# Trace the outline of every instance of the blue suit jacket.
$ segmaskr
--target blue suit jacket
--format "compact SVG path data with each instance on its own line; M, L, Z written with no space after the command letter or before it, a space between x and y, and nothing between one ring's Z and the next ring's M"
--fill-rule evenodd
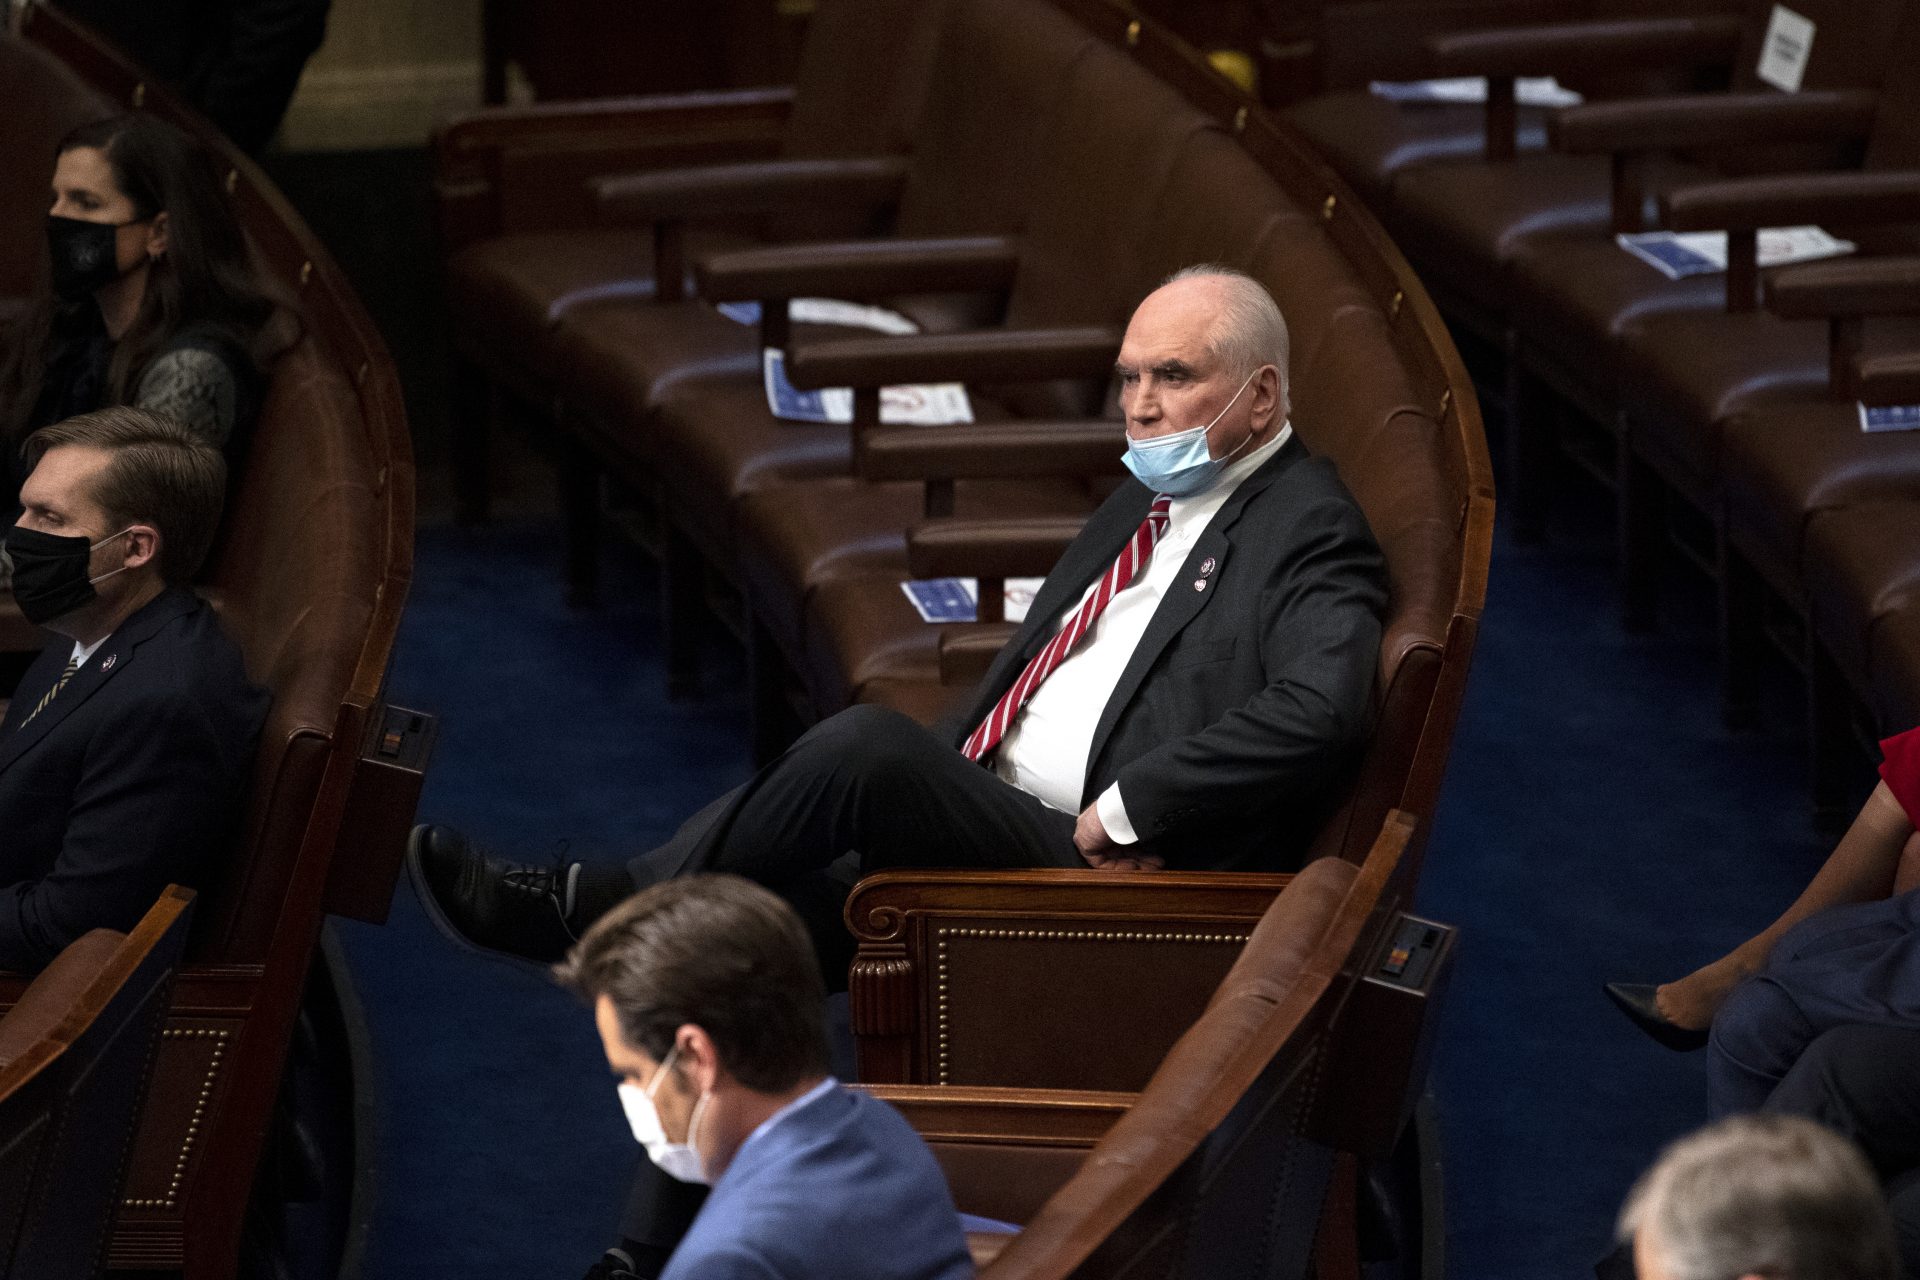
M974 1274L956 1210L939 1166L917 1133L888 1104L837 1086L788 1112L749 1139L719 1179L660 1280L966 1280Z
M37 717L29 714L58 679L72 652L71 642L57 637L23 676L0 726L0 970L37 970L76 937L95 927L129 930L170 881L194 886L226 854L270 697L248 683L238 649L222 632L210 606L185 589L168 589L121 624Z

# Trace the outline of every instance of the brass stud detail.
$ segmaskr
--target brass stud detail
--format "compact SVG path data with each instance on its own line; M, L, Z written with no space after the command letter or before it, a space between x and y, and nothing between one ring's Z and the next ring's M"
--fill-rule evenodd
M169 1184L166 1198L123 1198L123 1207L131 1208L171 1210L177 1207L187 1165L204 1120L215 1082L219 1074L227 1042L234 1034L230 1029L168 1027L161 1030L163 1039L212 1039L215 1044Z
M985 939L1007 939L1023 941L1079 941L1181 943L1243 946L1250 937L1250 931L1223 933L1115 931L1111 930L990 928L941 926L938 930L936 965L936 1066L937 1084L950 1084L949 993L948 947L950 938Z
M356 388L362 387L370 371L370 361L363 360L355 371L354 381Z
M1249 109L1244 105L1238 108L1233 118L1232 125L1233 132L1237 134L1244 132L1249 119Z
M1125 41L1128 47L1134 47L1138 45L1142 30L1142 23L1136 19L1129 22L1125 32Z
M300 286L304 288L310 281L313 271L313 263L310 261L304 261L299 272L298 282Z
M144 106L147 90L145 81L136 83L130 95L131 106L135 109L139 109Z
M1322 205L1321 214L1324 221L1331 221L1337 205L1337 195L1329 194Z
M1452 406L1452 393L1451 388L1445 388L1442 393L1439 410L1439 417L1444 419Z
M1396 289L1390 300L1389 307L1389 318L1397 320L1405 301L1404 291Z
M225 191L229 195L234 194L237 188L238 176L237 168L229 168L226 174L224 182Z

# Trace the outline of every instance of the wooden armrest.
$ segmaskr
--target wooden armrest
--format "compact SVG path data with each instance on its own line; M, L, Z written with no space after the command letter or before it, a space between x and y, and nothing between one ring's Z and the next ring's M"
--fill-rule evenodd
M602 174L773 157L782 144L792 99L790 88L586 101L491 109L457 118L438 129L433 139L436 218L445 248L456 249L485 236L510 231L593 226L597 213L584 184Z
M1776 314L1790 318L1817 318L1920 313L1920 256L1906 255L1842 259L1785 267L1774 273L1765 286L1766 305Z
M856 300L875 300L903 293L1003 290L1011 283L1017 260L1015 244L1005 236L916 240L844 241L748 250L712 255L695 265L700 294L709 301L778 301L805 296L826 296ZM794 360L789 358L788 373L794 374Z
M1858 225L1912 222L1920 211L1920 169L1777 175L1723 180L1681 187L1667 193L1661 200L1663 223L1676 231L1745 230L1812 223Z
M1863 137L1871 130L1878 99L1874 93L1856 90L1782 93L1707 94L1605 101L1564 108L1554 113L1548 121L1548 140L1557 150L1576 153L1662 150L1750 145L1794 141L1839 141Z
M1920 403L1920 353L1903 352L1857 357L1854 362L1854 380L1859 400L1870 405L1908 405Z
M788 352L787 369L794 386L804 389L845 386L871 388L910 383L954 381L996 383L1105 377L1110 374L1121 338L1120 332L1103 326L1025 330L1001 329L954 334L926 334L815 343Z
M1610 72L1626 65L1696 66L1730 62L1740 42L1742 23L1740 17L1714 15L1698 17L1584 21L1447 33L1430 37L1425 44L1436 75L1505 77Z
M780 212L801 204L812 207L875 207L895 201L905 180L907 161L901 156L777 160L654 171L597 178L590 184L606 221L612 224L652 224L664 220L683 220Z
M930 480L970 478L1017 478L1041 475L1073 476L1118 474L1124 470L1124 424L1108 420L1024 421L948 425L935 429L916 427L872 428L862 434L857 469L861 476L873 481Z
M923 521L908 532L908 560L911 574L921 579L953 576L1002 578L1044 576L1054 565L1085 522L1079 517L1032 517L1021 519L993 520L948 518Z
M863 1083L851 1086L889 1103L903 1114L928 1142L951 1141L1092 1147L1130 1107L1139 1095L1129 1092Z

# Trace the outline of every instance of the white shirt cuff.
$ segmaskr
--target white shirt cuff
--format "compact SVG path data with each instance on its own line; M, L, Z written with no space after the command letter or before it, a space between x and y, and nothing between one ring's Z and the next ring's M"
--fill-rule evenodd
M1109 837L1117 844L1125 845L1136 843L1139 838L1132 825L1127 813L1116 781L1100 794L1095 803L1096 814Z

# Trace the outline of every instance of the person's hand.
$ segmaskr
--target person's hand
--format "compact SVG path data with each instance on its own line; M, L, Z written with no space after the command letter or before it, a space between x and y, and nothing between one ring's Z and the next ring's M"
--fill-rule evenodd
M1099 870L1130 871L1157 870L1163 868L1164 861L1156 856L1126 851L1112 840L1099 818L1096 805L1089 805L1077 818L1074 839L1076 848L1088 865Z

